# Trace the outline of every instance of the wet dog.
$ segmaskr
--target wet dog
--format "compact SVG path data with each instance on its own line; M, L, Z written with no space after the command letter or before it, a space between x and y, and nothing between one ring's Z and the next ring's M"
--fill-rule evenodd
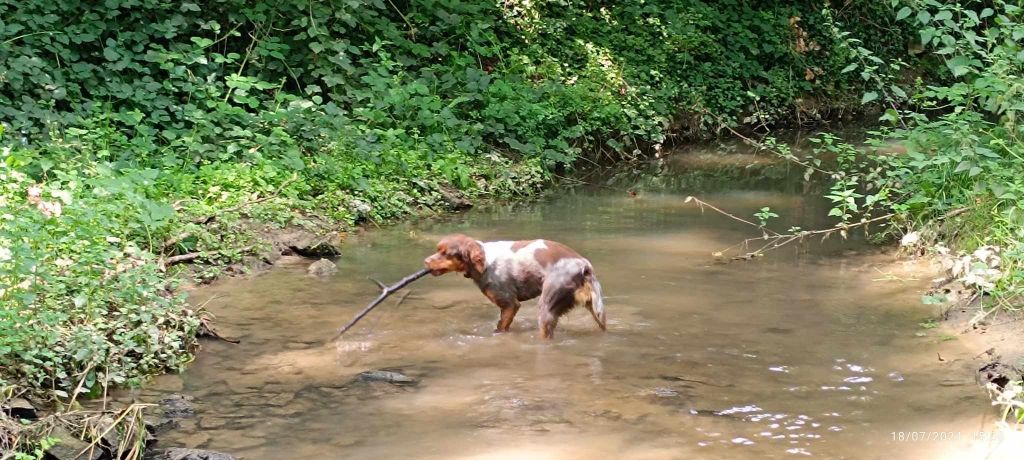
M520 302L539 297L539 309L538 324L541 336L546 339L552 338L559 318L577 305L585 306L602 330L606 330L606 319L600 286L590 262L575 251L563 244L547 240L502 241L482 242L461 234L445 236L437 245L436 252L423 262L435 277L451 272L463 273L465 277L472 279L488 299L500 308L501 312L495 332L507 332L520 307Z

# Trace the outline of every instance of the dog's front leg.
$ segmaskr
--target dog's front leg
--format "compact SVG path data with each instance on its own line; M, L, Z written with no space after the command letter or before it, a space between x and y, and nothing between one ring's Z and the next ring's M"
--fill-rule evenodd
M501 309L500 319L494 332L508 332L515 316L520 308L520 304L516 301L507 302L503 305L498 305Z
M512 322L520 307L520 303L516 299L500 295L493 290L486 288L482 290L487 298L500 308L501 311L499 320L494 333L508 332Z

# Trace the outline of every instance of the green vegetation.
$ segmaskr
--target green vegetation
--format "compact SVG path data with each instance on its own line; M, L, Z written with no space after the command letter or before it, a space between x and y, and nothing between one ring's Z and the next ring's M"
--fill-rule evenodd
M927 81L918 78L908 90L891 84L908 67L903 61L881 58L864 49L858 53L867 59L844 70L860 74L869 85L861 100L883 106L882 127L870 133L866 149L825 134L813 140L818 146L812 154L798 156L769 140L765 146L807 169L805 177L823 177L830 186L825 196L833 204L829 215L837 218L837 227L820 231L845 233L855 227L882 226L885 230L872 233L878 239L897 239L910 251L935 253L945 264L950 278L973 290L983 306L978 319L998 308L1019 313L1024 300L1024 129L1019 116L1024 113L1024 9L1018 2L999 0L963 0L956 2L932 0L890 0L898 19L917 31L922 46L915 69L935 76ZM1024 414L1020 381L1011 381L1005 388L991 387L997 403L1002 409L1003 428L1020 428ZM792 235L771 236L785 242L808 235L806 231ZM944 294L924 296L926 304L946 301ZM756 216L764 224L763 211ZM936 323L921 323L926 329Z
M807 176L824 175L831 185L826 197L834 203L830 215L837 217L839 227L861 226L868 219L888 216L890 233L878 234L902 237L905 246L927 247L942 243L934 249L949 257L968 257L952 271L967 285L991 296L1000 307L1015 309L1024 294L1024 178L1024 128L1017 117L1024 109L1024 25L1020 21L1024 10L1012 2L996 1L941 2L934 0L919 0L899 9L897 17L917 27L924 47L919 66L938 76L932 81L917 80L910 94L880 85L870 89L863 99L880 101L887 109L881 119L883 127L870 133L866 150L826 134L813 140L818 146L812 154L799 158L784 148L773 146L784 155L807 168ZM879 82L891 79L881 69L903 69L905 64L898 62L864 70L866 80Z
M0 327L12 333L0 337L0 383L5 395L24 390L55 403L101 393L109 384L134 385L152 374L180 368L190 360L202 313L190 310L176 289L178 266L193 263L190 275L215 276L218 268L259 253L266 244L256 229L262 224L340 229L452 208L453 199L506 200L533 196L556 173L585 161L631 159L657 150L675 135L710 135L724 122L756 127L814 121L856 112L863 102L903 100L898 63L917 27L894 6L872 2L780 2L651 0L632 2L565 0L510 2L360 0L248 2L179 2L163 0L27 1L0 4L0 146Z

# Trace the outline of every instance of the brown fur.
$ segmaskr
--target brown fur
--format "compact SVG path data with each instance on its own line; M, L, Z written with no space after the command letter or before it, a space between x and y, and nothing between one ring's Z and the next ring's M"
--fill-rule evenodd
M520 302L540 296L538 325L543 338L550 339L559 318L578 304L588 309L602 330L606 330L606 322L600 296L600 290L589 262L574 250L560 243L544 240L545 247L534 251L533 258L543 270L505 271L498 275L487 269L483 245L476 240L461 234L445 236L438 244L435 254L425 259L424 264L435 277L451 272L462 272L465 277L473 279L484 295L502 311L495 332L507 332L520 306ZM515 253L537 240L514 241L509 250ZM567 264L555 265L565 259L576 260Z

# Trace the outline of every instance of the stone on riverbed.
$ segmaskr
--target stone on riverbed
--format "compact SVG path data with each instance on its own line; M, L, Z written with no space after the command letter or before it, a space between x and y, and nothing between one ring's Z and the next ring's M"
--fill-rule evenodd
M322 258L310 265L307 269L307 273L314 276L321 277L330 276L337 272L337 267L334 263L327 259Z
M162 454L154 458L157 460L235 460L234 456L218 452L197 449L175 448L170 448L165 450Z
M420 382L416 379L397 372L384 370L372 370L360 373L357 377L358 380L364 382L379 382L390 383L396 385L415 385Z
M173 394L161 400L160 403L163 408L163 416L173 418L191 417L195 414L192 402L192 397L179 394Z
M157 435L178 427L179 423L173 419L164 417L146 416L144 418L145 429L152 435Z

